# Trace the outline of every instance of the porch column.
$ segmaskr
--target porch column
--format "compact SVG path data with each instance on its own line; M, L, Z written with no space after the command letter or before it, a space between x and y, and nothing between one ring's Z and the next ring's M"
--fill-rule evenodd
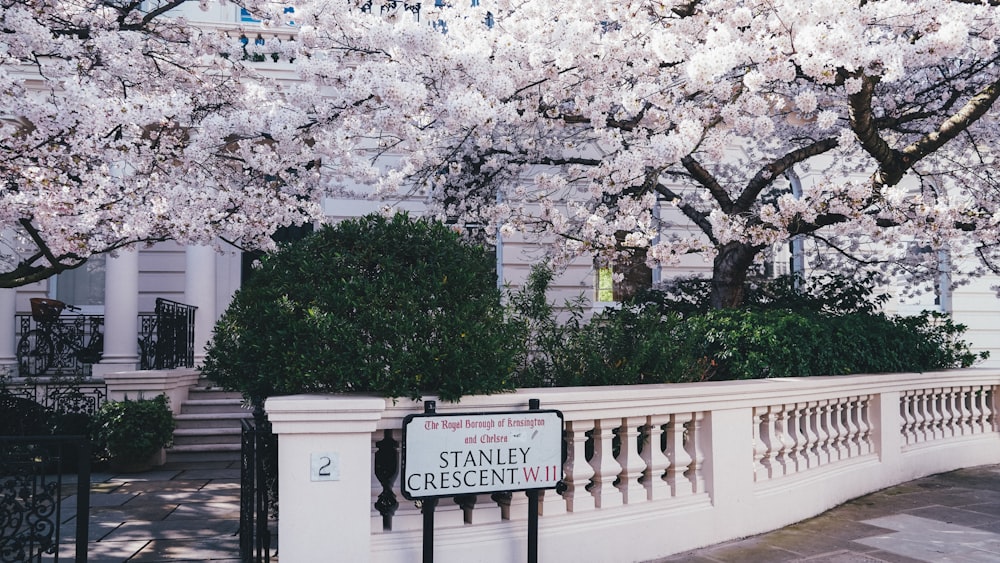
M213 247L196 245L186 247L185 292L185 303L197 307L195 314L194 341L194 362L196 366L202 364L205 356L205 349L211 337L216 319L216 297L217 285L216 264L217 254Z
M12 288L0 288L0 376L15 376L17 370L16 347L16 305L15 301L16 290Z
M101 362L93 366L93 376L102 376L107 373L136 370L139 364L138 351L138 251L134 250L120 251L116 257L109 256L106 265L105 315L104 330L104 353Z

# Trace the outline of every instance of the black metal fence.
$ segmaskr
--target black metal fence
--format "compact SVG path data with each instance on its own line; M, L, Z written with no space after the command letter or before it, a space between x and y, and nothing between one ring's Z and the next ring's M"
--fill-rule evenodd
M87 436L0 436L0 562L32 562L68 560L83 563L87 562L87 548L89 529L90 445ZM76 476L75 491L76 495L75 518L70 528L64 528L61 523L70 516L63 511L63 503L68 496L63 486L73 484L64 480L64 474L75 466ZM62 553L60 548L72 542L75 546L70 557L68 550Z
M100 360L103 352L103 340L104 318L98 315L80 315L72 314L49 319L38 320L31 315L18 315L16 324L18 336L16 352L19 372L22 376L66 375L73 376L90 376L91 366Z
M153 315L140 315L140 328L139 351L141 370L160 369L172 369L180 367L194 367L194 329L195 315L197 307L161 298L157 298Z
M277 436L272 433L262 406L256 406L253 421L242 419L241 476L240 539L240 556L242 561L248 563L266 563L270 561L272 545L271 522L277 515Z
M2 401L2 397L18 398L30 400L51 412L66 414L81 414L93 415L108 398L107 385L101 381L80 377L58 377L32 378L15 382L0 378L0 406L7 406Z
M25 314L16 316L18 374L23 377L68 376L88 377L92 371L92 365L100 361L103 355L104 317L99 315L66 314L40 320L32 315ZM196 307L158 297L154 313L139 315L139 332L137 346L141 370L194 367L194 326Z

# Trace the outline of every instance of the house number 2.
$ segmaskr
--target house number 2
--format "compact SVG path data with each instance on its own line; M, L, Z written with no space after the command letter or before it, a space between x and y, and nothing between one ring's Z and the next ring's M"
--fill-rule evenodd
M339 453L311 453L311 481L335 481L340 480Z

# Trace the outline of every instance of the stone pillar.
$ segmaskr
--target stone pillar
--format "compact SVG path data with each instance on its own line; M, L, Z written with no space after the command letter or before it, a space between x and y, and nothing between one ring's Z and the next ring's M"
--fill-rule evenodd
M12 288L0 288L0 377L17 375L16 340L16 290Z
M186 247L185 292L184 303L197 307L195 314L194 343L194 359L195 365L202 365L205 355L205 349L211 337L216 319L216 295L217 287L216 260L217 254L213 248L199 245Z
M105 315L104 334L104 353L101 362L93 366L93 373L96 378L107 373L136 370L139 362L138 353L138 250L119 251L117 256L109 256L106 265Z
M385 399L373 397L316 396L299 395L269 398L265 405L268 418L279 441L279 494L281 501L281 516L278 523L281 559L293 562L333 560L363 563L370 561L372 496L372 435L385 408Z

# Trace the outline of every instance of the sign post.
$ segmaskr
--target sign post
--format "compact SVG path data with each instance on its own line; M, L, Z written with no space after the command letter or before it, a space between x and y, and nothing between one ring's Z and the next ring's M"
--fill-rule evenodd
M558 487L562 479L563 420L561 411L539 410L539 400L531 399L528 411L437 414L435 401L427 401L424 414L408 415L403 421L401 492L406 499L421 501L424 526L423 562L433 562L433 512L439 498L466 495L525 490L529 500L528 547L529 563L537 561L537 529L539 491Z

